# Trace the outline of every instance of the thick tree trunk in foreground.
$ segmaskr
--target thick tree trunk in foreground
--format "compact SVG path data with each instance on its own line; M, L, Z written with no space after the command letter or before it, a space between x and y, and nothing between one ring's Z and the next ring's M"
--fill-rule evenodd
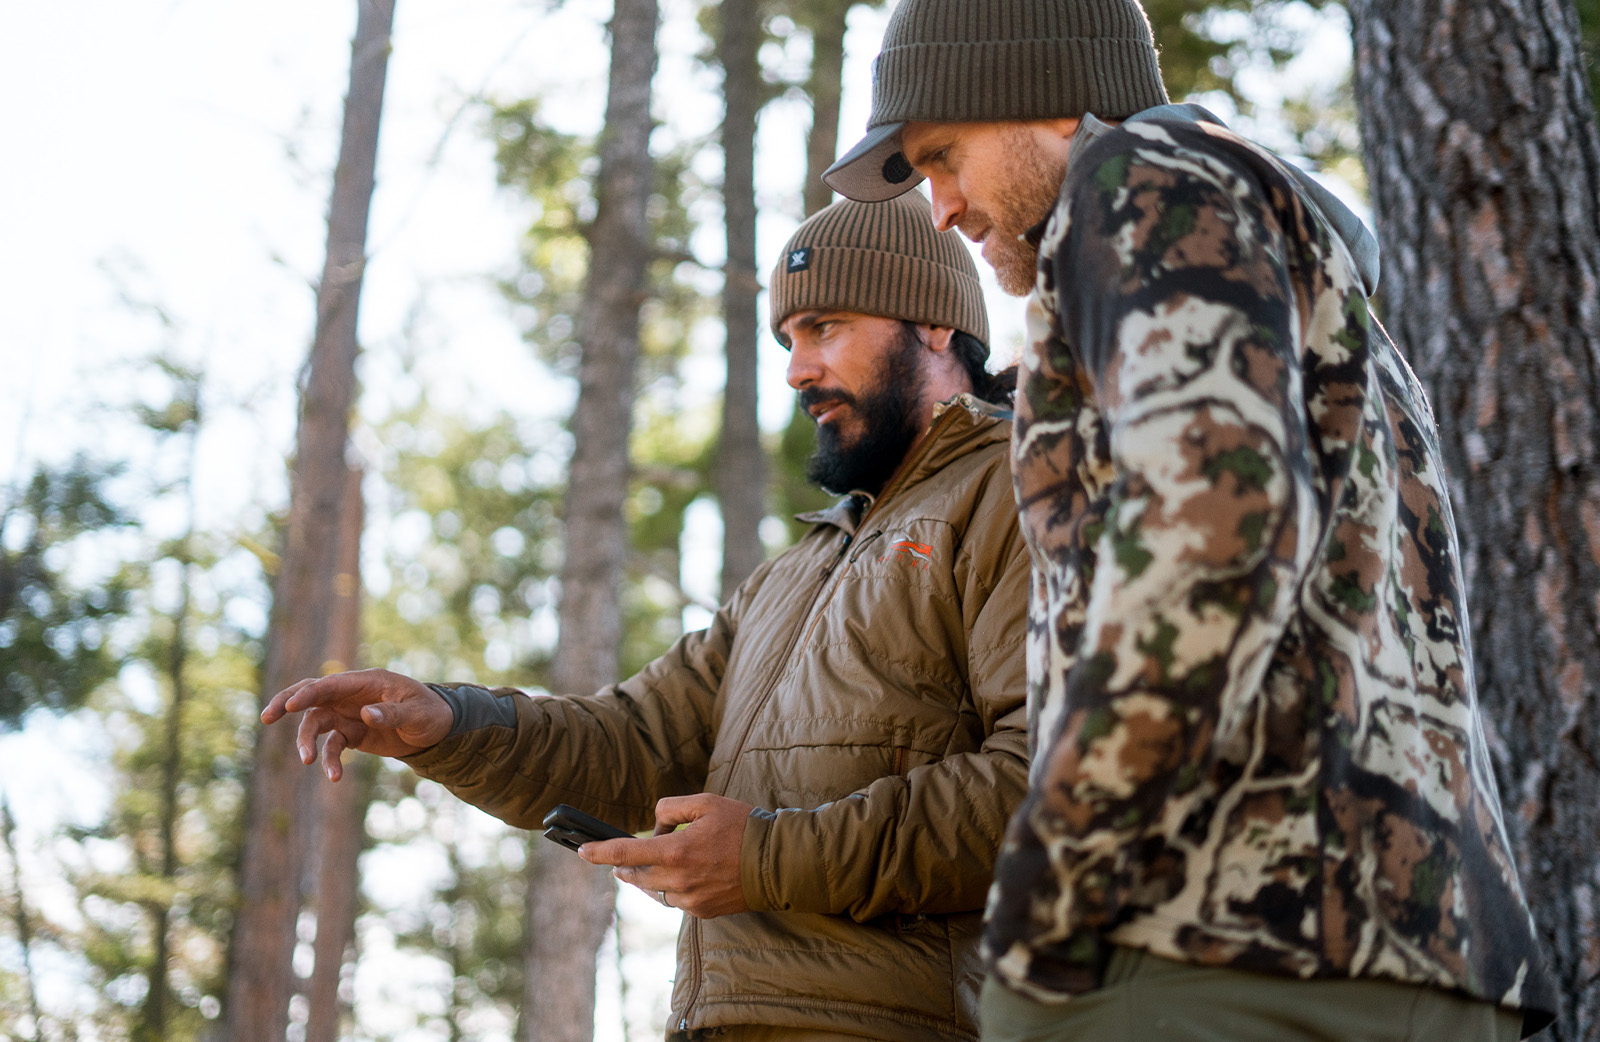
M348 421L354 402L358 303L366 259L366 240L394 5L393 0L360 0L338 166L334 175L325 266L317 295L316 329L304 381L285 542L274 591L274 605L263 679L263 700L295 680L324 673L329 632L335 609L339 538L346 495ZM295 727L282 724L259 731L240 869L239 905L231 947L226 1026L228 1042L283 1042L290 1000L297 987L291 963L304 869L304 826L313 809L307 801L314 775L301 766L294 748Z
M756 118L765 95L758 59L762 23L758 0L725 0L719 6L721 21L717 55L723 70L725 113L721 134L724 162L723 192L727 250L722 301L726 338L726 377L719 451L717 488L724 526L724 546L720 593L723 600L761 563L764 553L758 529L765 512L766 469L758 422L758 350L760 327L756 301L760 288L757 263L754 164Z
M650 239L646 214L654 170L649 154L651 83L656 64L657 0L616 0L611 26L612 59L596 189L598 208L589 236L590 253L579 332L582 349L579 396L572 422L574 446L566 505L565 546L559 614L560 641L552 669L555 690L587 694L616 679L622 631L620 596L627 546L624 506L629 478L628 443ZM608 870L591 866L535 833L529 841L524 997L517 1037L524 1042L588 1042L593 1036L596 957L613 913L615 885Z
M1577 46L1578 23L1570 0L1505 0L1489 5L1423 0L1352 0L1356 81L1367 167L1384 255L1384 288L1392 331L1428 386L1442 434L1464 554L1478 682L1520 869L1566 1005L1551 1034L1563 1040L1600 1039L1600 703L1600 201L1600 134Z

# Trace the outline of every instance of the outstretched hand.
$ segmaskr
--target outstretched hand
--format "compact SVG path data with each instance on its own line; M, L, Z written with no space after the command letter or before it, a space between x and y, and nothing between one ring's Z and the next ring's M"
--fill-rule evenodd
M615 878L636 886L652 897L698 918L710 918L749 910L742 892L739 858L744 833L753 805L720 796L703 794L662 799L657 802L655 835L645 839L628 838L585 843L577 853L590 863L614 866Z
M304 712L297 734L297 744L302 762L310 766L316 759L316 741L323 733L329 734L322 753L322 764L329 779L337 782L342 775L341 752L347 748L385 756L404 756L427 749L447 736L454 722L452 710L437 693L414 679L383 669L367 669L302 680L274 696L260 715L264 724L273 724L292 712Z

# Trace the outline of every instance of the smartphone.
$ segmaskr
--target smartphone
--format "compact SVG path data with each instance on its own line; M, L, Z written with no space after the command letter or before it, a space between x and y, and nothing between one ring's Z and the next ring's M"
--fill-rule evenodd
M631 838L632 834L565 804L559 804L543 818L544 836L574 851L587 842L618 838Z

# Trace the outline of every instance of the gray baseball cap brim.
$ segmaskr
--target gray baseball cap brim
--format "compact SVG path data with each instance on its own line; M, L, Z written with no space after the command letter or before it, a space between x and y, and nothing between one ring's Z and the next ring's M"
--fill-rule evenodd
M902 152L900 137L904 122L892 122L873 127L860 142L828 168L822 178L825 184L847 198L860 202L881 202L900 196L923 181L923 176L915 171Z

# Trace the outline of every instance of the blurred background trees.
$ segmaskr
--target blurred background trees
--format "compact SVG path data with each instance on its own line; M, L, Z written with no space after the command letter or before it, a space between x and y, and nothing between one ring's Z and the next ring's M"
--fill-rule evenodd
M671 915L614 898L609 878L464 806L399 766L353 756L340 786L322 784L254 723L260 696L285 680L279 626L304 622L302 671L381 664L419 677L585 691L638 669L708 611L762 557L798 535L788 516L824 500L800 475L812 445L810 420L775 404L760 288L788 228L831 201L817 174L861 130L847 103L864 113L863 65L895 0L619 0L615 3L522 6L504 35L561 48L542 27L577 10L610 30L605 115L576 131L559 84L527 96L470 91L438 133L480 134L502 197L524 225L516 256L474 277L494 284L537 375L517 400L446 401L426 375L456 334L430 334L429 300L420 291L400 337L367 349L358 387L353 323L339 358L351 382L318 447L236 446L321 466L327 514L315 543L324 605L297 620L282 613L312 603L283 584L296 555L292 505L208 528L194 508L210 496L193 453L247 403L214 396L202 365L159 351L105 408L134 436L102 440L75 458L18 469L0 493L0 733L39 734L58 719L92 757L107 798L30 849L10 814L0 815L0 1034L25 1039L482 1038L656 1037L671 972ZM1600 509L1594 484L1597 377L1594 114L1600 0L1450 20L1429 4L1148 0L1172 96L1203 102L1250 135L1325 172L1360 207L1368 188L1386 259L1384 317L1434 393L1471 557L1475 636L1500 776L1535 903L1573 1002L1553 1038L1595 1038L1596 852L1592 837ZM240 938L262 891L252 877L277 857L273 938L247 964ZM383 243L336 252L331 229L324 289L383 261ZM50 893L25 863L54 865L69 896ZM147 307L158 341L178 339L178 318ZM1426 83L1442 117L1406 108ZM1318 75L1347 61L1354 21L1356 77ZM1021 303L993 297L998 329L1006 328ZM68 1002L50 983L66 976L89 985ZM314 339L309 308L284 333ZM394 61L430 44L402 36ZM1502 604L1549 606L1508 620ZM355 59L389 54L357 42ZM716 114L695 118L691 92ZM314 834L292 840L296 815Z

